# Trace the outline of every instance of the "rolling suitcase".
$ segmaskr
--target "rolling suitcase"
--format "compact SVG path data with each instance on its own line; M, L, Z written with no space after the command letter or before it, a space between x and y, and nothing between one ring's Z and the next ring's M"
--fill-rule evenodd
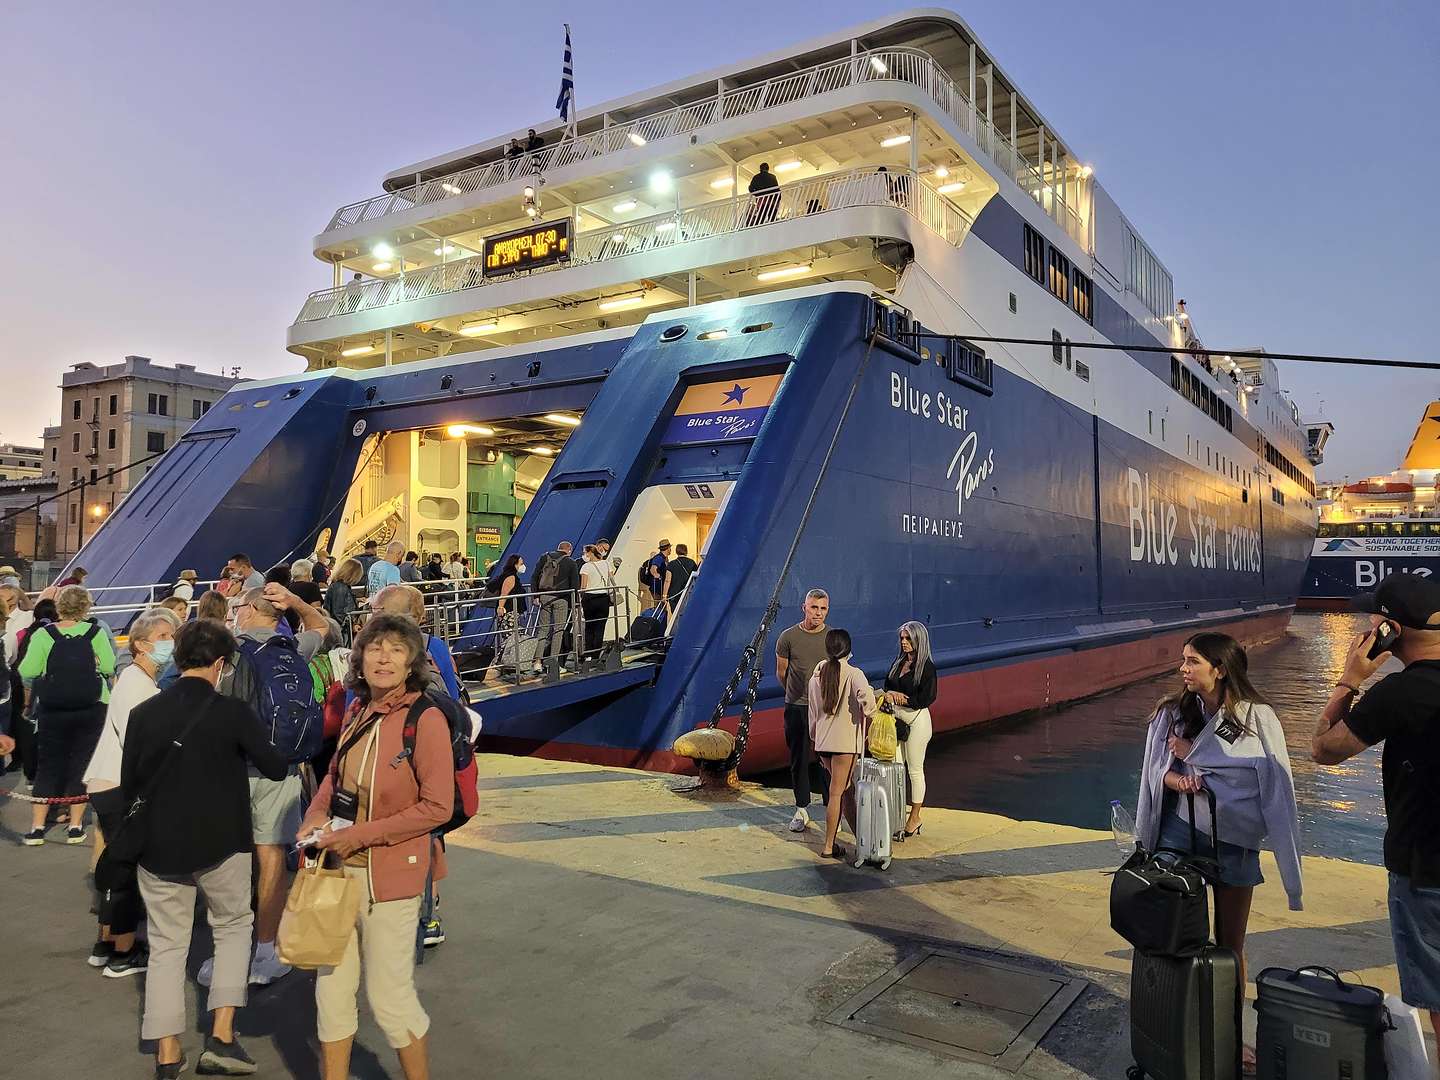
M855 832L856 843L852 865L858 868L869 862L876 863L882 871L888 869L891 861L892 813L887 785L871 773L867 773L867 765L881 765L866 755L866 732L862 731L859 779L856 783L855 802L856 811Z
M1308 1080L1313 1077L1345 1077L1349 1080L1374 1080L1388 1076L1383 1045L1385 1033L1393 1027L1380 989L1345 981L1330 968L1310 966L1297 969L1267 968L1257 976L1257 1076L1263 1080Z
M1187 956L1133 953L1130 998L1131 1053L1135 1063L1126 1073L1128 1080L1237 1080L1241 1075L1243 986L1240 981L1238 956L1231 949L1209 944ZM1216 865L1219 861L1219 826L1212 795L1213 856ZM1190 798L1192 849L1198 845L1194 828L1194 798Z
M861 760L860 778L874 780L885 789L890 813L891 830L892 840L900 835L899 823L903 820L902 815L907 804L906 781L906 771L903 763L882 761L867 756Z

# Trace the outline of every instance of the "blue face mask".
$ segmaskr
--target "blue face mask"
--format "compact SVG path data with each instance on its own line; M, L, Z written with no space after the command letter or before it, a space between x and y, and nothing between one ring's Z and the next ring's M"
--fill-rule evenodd
M173 659L174 645L173 638L152 642L149 658L159 669L164 669Z

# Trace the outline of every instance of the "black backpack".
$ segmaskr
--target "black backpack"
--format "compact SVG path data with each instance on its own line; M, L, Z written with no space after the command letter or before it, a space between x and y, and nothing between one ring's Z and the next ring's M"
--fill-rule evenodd
M103 692L104 682L98 668L93 642L102 629L92 622L85 634L73 636L64 634L52 623L42 629L53 639L45 670L35 683L36 696L45 707L59 709L83 709L99 703Z

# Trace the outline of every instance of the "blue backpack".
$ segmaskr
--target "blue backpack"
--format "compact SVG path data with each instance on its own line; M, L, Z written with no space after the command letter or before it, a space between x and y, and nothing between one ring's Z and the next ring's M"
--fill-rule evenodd
M309 663L300 655L292 639L277 634L261 642L240 638L240 651L243 661L249 663L256 690L255 707L272 743L293 765L308 761L319 755L323 740L323 707L316 699L314 681Z

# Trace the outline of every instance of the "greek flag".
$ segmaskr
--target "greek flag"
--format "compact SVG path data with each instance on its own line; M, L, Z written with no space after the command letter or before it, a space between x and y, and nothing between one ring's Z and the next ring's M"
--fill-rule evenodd
M573 123L574 99L574 81L570 29L569 24L565 24L565 42L561 84L556 106L561 118L568 124Z

